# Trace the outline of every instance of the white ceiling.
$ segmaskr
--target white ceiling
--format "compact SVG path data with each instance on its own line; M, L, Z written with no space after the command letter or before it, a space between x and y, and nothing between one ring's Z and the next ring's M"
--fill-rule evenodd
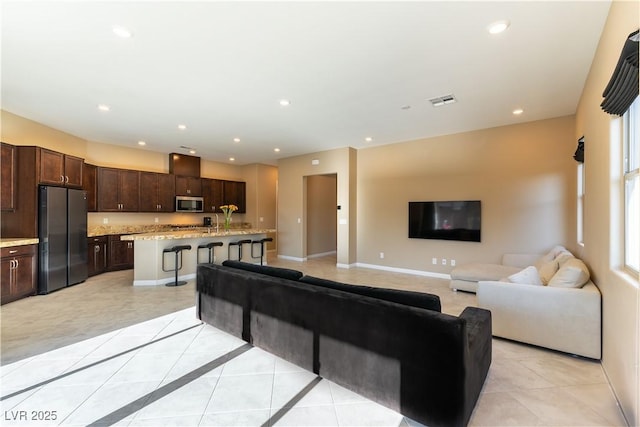
M136 147L139 140L147 141L146 150L188 153L181 146L193 147L201 158L222 162L275 164L279 158L349 146L357 148L574 114L609 8L610 2L561 1L539 2L366 2L306 2L16 1L2 2L2 109L88 140ZM485 29L491 22L507 18L512 24L503 34L491 35ZM459 102L435 109L427 99L453 93ZM117 24L133 31L133 38L121 39L111 31ZM526 111L518 117L510 113L518 106ZM279 106L279 99L290 99L290 107ZM98 111L99 103L111 106L108 112ZM178 124L186 124L187 130L178 130Z

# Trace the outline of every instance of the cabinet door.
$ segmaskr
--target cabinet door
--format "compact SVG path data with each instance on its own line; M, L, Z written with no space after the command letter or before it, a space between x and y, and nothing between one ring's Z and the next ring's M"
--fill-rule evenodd
M13 258L2 258L0 261L0 303L3 304L12 300L11 296L12 290L12 282L14 271L13 273L14 262Z
M120 235L109 236L109 241L108 248L109 246L108 269L111 270L117 270L133 268L133 241L124 241L120 240Z
M31 255L23 255L16 258L17 266L16 266L14 290L13 294L16 298L20 298L24 296L35 294L36 290L35 281L36 272L35 253Z
M201 178L190 177L184 176L175 176L175 191L176 195L189 196L202 196L202 189Z
M202 186L204 201L204 211L208 213L221 213L220 206L224 205L223 196L223 181L214 179L202 179Z
M2 142L1 147L0 161L1 167L0 185L1 183L0 194L0 209L10 211L16 209L16 194L17 194L15 186L17 182L16 180L17 166L17 152L16 147Z
M0 249L1 256L0 263L0 280L1 302L2 304L22 298L22 297L35 294L36 290L36 245L26 245Z
M68 155L64 155L64 170L65 182L66 186L71 187L78 188L82 188L83 184L83 171L84 159Z
M237 213L246 213L246 182L224 181L223 192L224 204L235 204L238 208Z
M97 208L99 212L120 211L119 192L119 169L97 167Z
M88 212L97 212L97 167L93 165L84 163L83 168L83 188L87 194L87 208Z
M104 272L107 268L107 236L100 236L98 237L91 237L87 239L88 255L88 275L93 276Z
M158 174L158 203L160 212L175 212L175 180L173 175L167 174Z
M120 170L119 178L119 198L121 206L121 211L132 212L137 212L139 208L139 171L127 170Z
M58 185L65 185L64 160L64 154L42 148L40 151L40 177L39 181L41 184Z
M139 204L139 212L155 212L159 210L158 196L159 188L158 174L150 172L140 172Z

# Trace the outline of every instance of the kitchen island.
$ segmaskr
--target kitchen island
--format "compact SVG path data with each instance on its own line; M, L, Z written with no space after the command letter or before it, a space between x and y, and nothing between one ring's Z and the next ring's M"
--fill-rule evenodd
M174 271L165 272L162 268L163 255L165 259L165 266L168 270L173 268L175 260L175 253L163 253L164 249L178 245L191 245L191 250L182 251L182 268L179 272L179 280L188 280L196 277L198 245L214 242L222 242L223 246L214 248L216 263L220 263L228 258L228 243L246 239L257 240L267 237L267 233L275 233L275 229L232 229L228 231L216 231L214 226L210 228L201 227L187 230L153 232L127 235L122 235L121 240L128 241L134 241L134 286L163 285L175 281ZM259 258L254 259L251 255L251 245L246 244L243 248L243 256L242 261L256 263L260 262ZM208 249L200 249L200 262L208 262ZM237 247L232 250L232 258L236 260ZM258 246L255 250L258 255Z

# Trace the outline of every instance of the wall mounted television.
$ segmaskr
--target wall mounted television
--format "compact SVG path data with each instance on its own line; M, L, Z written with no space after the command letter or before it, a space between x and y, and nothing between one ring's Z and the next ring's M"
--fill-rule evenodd
M481 242L481 201L477 200L470 201L435 201L409 202L408 219L408 238L447 240Z

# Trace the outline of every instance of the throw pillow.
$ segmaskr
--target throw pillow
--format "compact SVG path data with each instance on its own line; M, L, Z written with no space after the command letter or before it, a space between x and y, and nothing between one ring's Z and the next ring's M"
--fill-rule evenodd
M565 262L563 266L558 271L549 282L549 286L555 287L576 288L581 288L587 283L590 277L589 271L583 261L577 258L573 258Z
M565 250L560 253L556 256L555 260L558 264L558 267L561 268L564 264L566 262L575 257L569 251Z
M541 259L537 263L536 261L535 267L538 271L541 280L543 285L547 285L551 279L556 273L558 270L558 263L554 260L549 261L545 261Z
M519 272L512 275L508 277L508 280L513 283L534 285L539 286L543 285L537 269L533 266L529 266Z
M552 261L562 252L567 250L563 247L564 246L558 245L553 248L547 253L541 257L538 261L539 262L543 263Z

